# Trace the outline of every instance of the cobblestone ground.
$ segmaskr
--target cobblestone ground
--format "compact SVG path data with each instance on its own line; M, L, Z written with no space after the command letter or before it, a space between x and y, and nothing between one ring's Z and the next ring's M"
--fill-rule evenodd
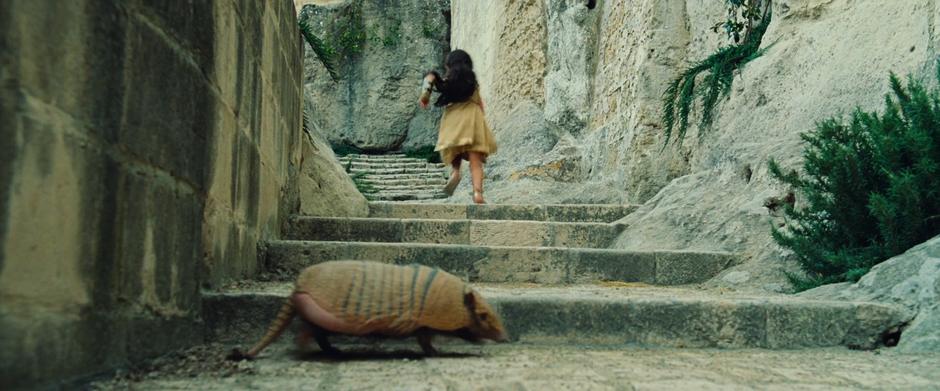
M223 360L227 349L221 346L204 346L159 360L140 368L91 384L92 389L126 389L159 390L186 389L215 390L245 389L282 390L290 389L321 390L720 390L752 389L773 390L852 390L857 389L940 390L940 354L904 355L885 350L870 352L839 349L778 351L756 350L647 349L631 347L611 348L508 345L440 345L445 356L426 359L417 354L419 347L405 344L344 347L347 353L342 359L316 353L300 353L288 343L270 347L257 361L235 363Z

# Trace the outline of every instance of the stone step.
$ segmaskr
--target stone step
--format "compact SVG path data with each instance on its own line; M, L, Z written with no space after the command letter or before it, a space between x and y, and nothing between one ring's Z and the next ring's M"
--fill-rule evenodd
M344 164L343 167L349 167L353 169L373 170L384 169L415 168L423 168L440 170L445 167L441 164L436 164L425 162L393 162L389 163L355 162Z
M368 201L374 201L392 202L396 201L410 201L431 200L448 198L448 196L441 192L381 192L379 193L364 194Z
M387 159L381 160L373 159L369 160L353 159L348 159L340 158L339 161L344 168L348 165L375 165L398 164L434 164L436 163L431 163L424 159L414 159L410 158L398 159Z
M366 154L351 154L340 157L340 159L365 160L385 160L408 159L413 159L415 158L410 158L403 154L397 153L399 154L368 155Z
M415 185L438 186L443 187L448 181L442 177L440 178L434 177L436 178L410 179L364 179L376 186L410 186Z
M351 174L358 174L360 173L374 175L385 175L408 174L436 174L437 176L444 177L445 171L441 169L423 167L425 168L390 168L372 169L352 168L347 171Z
M596 285L554 286L485 285L475 287L500 315L512 343L530 345L599 345L683 348L740 348L791 349L845 346L855 349L872 349L881 345L885 336L903 324L909 318L902 308L881 304L858 302L809 300L783 295L759 296L682 288L659 288L627 285L619 287ZM271 284L254 284L250 288L216 293L204 293L202 306L208 342L249 344L261 337L292 289L291 283Z
M375 183L369 182L373 187L382 192L441 192L444 186L443 184L425 184L403 185L392 185Z
M635 251L580 248L490 246L451 244L347 242L333 241L300 241L280 240L267 243L263 265L265 270L277 275L294 275L307 266L331 260L369 260L399 264L417 263L440 268L474 282L502 283L515 282L550 283L579 283L603 281L639 282L660 285L676 285L700 283L708 280L739 261L734 254L719 252L671 251Z
M431 163L423 159L396 159L392 160L340 160L340 164L344 167L351 166L357 166L378 167L390 165L432 165L430 166L440 167L438 163Z
M427 172L429 173L413 174L370 174L368 173L363 176L363 179L370 181L399 180L436 180L447 179L447 175L442 172Z
M582 204L536 205L490 204L442 204L420 203L394 203L372 202L370 206L370 217L381 218L455 219L498 220L521 220L571 222L613 222L633 212L637 206L627 205Z
M468 245L597 248L606 248L623 228L607 223L575 223L499 220L456 220L361 218L331 218L296 216L291 219L287 239L295 240L407 243L463 244Z

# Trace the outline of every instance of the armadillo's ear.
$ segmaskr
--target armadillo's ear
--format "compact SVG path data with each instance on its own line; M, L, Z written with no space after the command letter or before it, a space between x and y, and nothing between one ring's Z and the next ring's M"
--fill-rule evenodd
M466 307L471 310L475 309L476 305L476 301L473 290L467 285L465 285L464 290L464 302Z

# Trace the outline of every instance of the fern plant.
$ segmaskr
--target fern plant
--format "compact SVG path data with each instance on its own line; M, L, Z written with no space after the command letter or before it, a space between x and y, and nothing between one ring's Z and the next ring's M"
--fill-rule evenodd
M441 163L440 154L436 151L434 145L428 145L420 147L403 151L406 157L426 160L430 163Z
M696 97L700 97L702 113L699 127L704 130L710 126L714 118L714 111L720 97L726 95L730 90L733 80L735 70L739 69L749 62L761 56L767 50L760 48L764 34L771 20L771 15L768 4L766 13L747 35L742 43L723 47L705 59L695 63L672 82L663 94L663 110L661 116L664 126L665 138L664 149L671 138L673 131L677 131L676 143L681 143L687 132L689 124L689 116ZM704 72L708 73L703 77L701 87L697 86L696 79Z
M339 80L339 75L337 71L336 59L337 55L336 49L322 40L314 34L312 28L306 19L300 19L298 23L301 34L312 50L319 61L325 68L334 82Z
M940 234L940 110L940 90L929 91L923 84L909 77L906 87L893 73L890 78L892 92L887 96L883 115L855 110L849 122L834 118L820 122L815 131L801 135L806 145L802 174L795 171L784 172L776 162L770 160L770 169L773 176L798 190L805 198L806 208L796 209L789 205L784 211L788 221L783 229L773 228L773 237L781 245L793 250L807 277L790 276L791 281L801 290L829 283L857 280L876 264L932 237ZM940 82L940 62L936 78Z
M354 184L361 194L374 194L378 192L378 189L369 181L365 177L367 174L363 172L351 174L351 178Z

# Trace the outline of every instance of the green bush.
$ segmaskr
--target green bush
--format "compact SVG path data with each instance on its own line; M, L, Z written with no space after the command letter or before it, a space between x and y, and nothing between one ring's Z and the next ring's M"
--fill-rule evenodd
M435 151L435 146L432 145L428 146L419 147L415 149L408 150L402 151L406 156L410 158L424 159L431 163L441 163L441 159L439 153Z
M779 244L793 250L808 277L790 276L794 285L801 290L829 283L858 280L873 266L935 236L940 234L940 90L929 91L922 83L909 77L906 88L893 73L890 78L892 94L887 95L883 115L856 110L848 122L834 117L819 123L816 129L801 136L806 144L802 173L784 171L771 159L770 172L778 179L792 186L805 197L805 208L786 207L785 214L788 220L783 229L774 228L773 236ZM940 62L936 78L940 81Z
M364 195L377 193L378 189L369 181L365 179L366 173L360 172L351 175L351 179L358 190Z
M341 144L339 145L333 145L332 148L336 156L341 157L353 154L358 154L362 153L362 150L354 146L346 144Z

